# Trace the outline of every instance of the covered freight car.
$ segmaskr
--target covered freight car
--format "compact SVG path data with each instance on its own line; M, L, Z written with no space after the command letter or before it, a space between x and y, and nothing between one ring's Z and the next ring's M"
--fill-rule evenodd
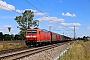
M61 41L68 41L73 39L64 35L61 35Z
M51 32L51 42L54 43L62 41L61 40L61 35L53 32Z

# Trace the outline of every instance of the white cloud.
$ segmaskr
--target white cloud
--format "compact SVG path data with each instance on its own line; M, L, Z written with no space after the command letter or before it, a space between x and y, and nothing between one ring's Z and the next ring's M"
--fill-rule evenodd
M24 9L26 10L30 10L35 13L36 11L37 13L37 10L29 9Z
M51 24L49 25L47 26L54 26Z
M15 31L17 30L10 25L3 25L5 26L0 26L0 32L3 32L3 34L8 34L9 30L8 32L8 27L12 27L11 28L10 32Z
M43 13L36 11L38 10L29 9L21 10L17 9L16 12L21 13L22 13L26 10L32 10L30 11L35 12L33 13L37 16L44 16L48 14L49 13Z
M65 26L59 26L56 28L63 28L68 26L69 25ZM74 29L74 27L69 27L71 26L68 27L70 31L71 30ZM76 27L75 28L77 30L80 28Z
M0 30L4 29L1 25L0 27Z
M7 27L11 27L11 30L14 30L11 25L3 25L5 26L0 26L0 30L3 31L7 29L9 28Z
M90 30L90 26L89 26L86 28Z
M0 0L0 9L7 10L15 10L15 7L12 5L8 4L4 1Z
M6 25L2 26L8 28L9 27L13 27L10 25Z
M66 14L64 13L61 14L64 16L76 17L76 15L74 14L70 14L68 11Z
M75 28L77 30L80 28L76 27ZM73 29L74 29L74 27L69 27Z
M40 16L44 16L48 14L49 13L46 13L36 12L35 15Z
M86 34L84 34L78 37L82 37L83 38L85 36L89 36Z
M81 24L79 23L60 23L64 26L81 26Z
M61 21L59 22L64 22L64 19L55 17L42 17L37 19L35 19L40 21L44 20L48 20L56 22Z
M16 12L21 13L22 13L26 10L21 10L17 9Z
M29 9L22 10L16 9L16 12L21 13L22 13L26 10L30 10L35 13L36 11L37 13L37 10Z
M63 28L63 26L59 26L56 28Z

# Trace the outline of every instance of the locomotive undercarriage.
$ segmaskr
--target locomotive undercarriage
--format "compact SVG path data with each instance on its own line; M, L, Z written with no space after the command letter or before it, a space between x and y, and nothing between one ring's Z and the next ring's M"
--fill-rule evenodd
M34 40L27 40L29 41L25 41L27 46L29 47L32 46L36 46L36 41Z
M34 46L41 46L50 44L50 42L36 42L36 40L27 40L29 41L25 41L27 46L29 47Z

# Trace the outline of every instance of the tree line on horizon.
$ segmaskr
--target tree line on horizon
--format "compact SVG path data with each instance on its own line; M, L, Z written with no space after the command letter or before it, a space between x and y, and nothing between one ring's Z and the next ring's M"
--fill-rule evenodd
M23 36L19 34L14 34L16 35L12 34L11 35L7 34L3 34L1 31L0 33L0 41L5 41L18 40L25 40L25 35L23 38ZM79 37L75 40L81 40L86 41L90 40L90 37L88 36L84 36L81 38ZM89 38L89 39L88 40L88 38Z
M23 37L18 34L13 35L15 34L8 35L10 34L3 34L1 31L0 33L0 41L5 41L18 40L25 40L25 36Z

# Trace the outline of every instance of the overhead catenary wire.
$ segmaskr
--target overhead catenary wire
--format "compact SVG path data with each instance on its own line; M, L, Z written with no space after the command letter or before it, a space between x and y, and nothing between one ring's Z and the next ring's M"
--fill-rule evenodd
M38 1L40 0L37 0L37 1L44 10L48 13L49 13L47 9ZM51 14L50 16L52 16ZM52 19L51 18L51 20L52 20Z
M32 6L37 10L44 14L45 15L44 13L32 4L28 1L26 0L25 1Z
M39 0L36 1L40 4L41 8L42 6L44 10L45 9L47 13L49 13L45 7L39 2Z
M50 12L38 1L40 0L37 0L37 1L44 10L48 13ZM50 16L54 16L52 15L50 14Z
M28 1L26 0L25 0L28 4L32 6L37 10L43 14L45 15L43 16L49 17L46 15L40 10ZM48 24L43 24L46 25Z
M32 4L30 3L26 0L28 3L38 10L42 13L44 12L41 11ZM11 0L10 0L11 2L17 5L19 4L14 3L12 0ZM21 8L22 8L23 7L21 7ZM45 26L46 26L46 25L45 24ZM20 7L20 6L19 6L19 7Z
M75 31L73 30L67 26L63 26L61 27L65 27L69 29L71 30L69 31ZM53 31L61 25L57 26L52 30ZM67 30L66 29L66 31L67 31ZM74 32L74 34L75 34L75 33Z
M46 10L46 12L50 13L45 9L45 8L39 1L39 0L36 1ZM56 26L52 31L56 29L58 26ZM52 16L52 15L51 14L51 16ZM51 20L52 20L52 19L51 18ZM67 26L67 28L68 28L68 27Z
M39 0L36 1L46 10L46 12L50 13L45 9L45 8L39 1ZM56 26L52 31L56 29L58 26ZM68 28L71 30L70 28L66 26ZM51 14L51 16L52 16L52 15Z
M1 6L8 9L9 10L16 12L16 10L14 10L1 4L0 3ZM43 25L47 26L46 25L46 24L43 23ZM12 3L14 3L13 0ZM21 14L20 12L19 14ZM10 1L11 1L12 0L10 0ZM40 10L40 12L41 12L41 11Z
M8 9L8 10L12 10L12 11L16 12L16 10L11 9L1 4L0 3L1 6ZM15 3L11 0L8 0L10 1L18 6L19 5ZM21 8L20 5L19 7ZM20 12L19 14L21 14ZM40 10L40 12L41 12L41 11ZM45 24L45 26L46 26L46 25Z
M8 1L10 1L19 7L22 8L21 6L20 6L16 3L11 0Z
M45 7L38 1L40 0L37 0L37 1L44 10L46 10L47 13L49 13ZM57 28L56 26L55 30ZM50 16L52 16L51 14ZM50 28L49 30L51 30ZM52 18L51 19L52 21ZM49 25L49 27L50 27L50 26ZM54 30L54 29L53 28L53 30Z
M24 1L26 1L31 5L42 13L44 13L32 4L26 0ZM48 12L38 0L37 0L40 5ZM11 10L13 9L11 9L0 4L2 6ZM11 0L10 0L11 2L17 5L16 3L15 3ZM16 13L16 10L12 10L15 11ZM55 30L57 27L56 25L56 27ZM45 23L44 25L46 25ZM67 28L68 28L68 27L67 26Z

